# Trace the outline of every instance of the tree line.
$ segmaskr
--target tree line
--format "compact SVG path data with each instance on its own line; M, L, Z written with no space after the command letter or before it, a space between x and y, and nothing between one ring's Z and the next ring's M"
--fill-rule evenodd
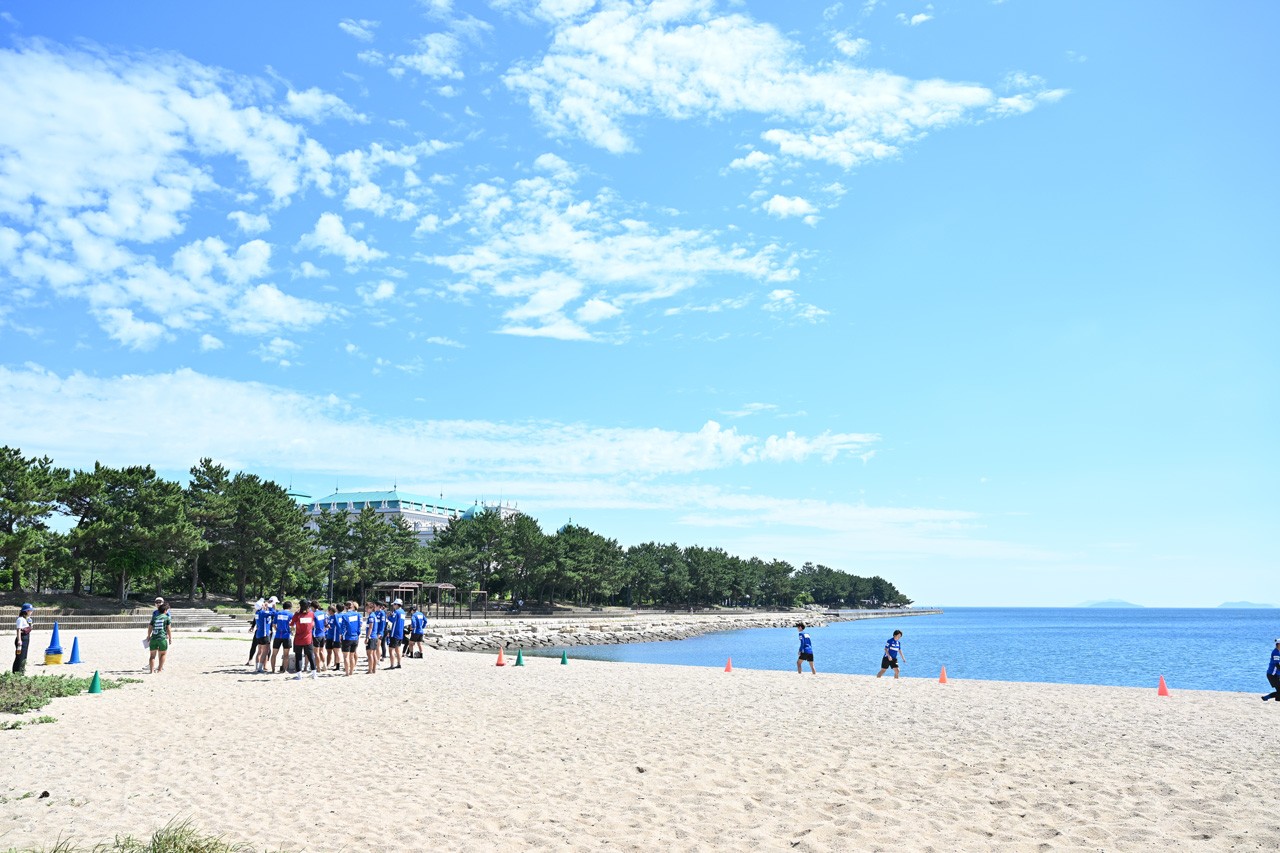
M111 467L96 463L91 471L57 468L49 457L25 457L19 449L0 446L0 584L7 577L11 591L54 588L125 598L133 590L200 598L216 592L242 600L269 593L364 599L370 584L386 580L452 583L463 594L484 589L491 601L506 599L550 604L707 606L726 605L796 606L812 603L853 608L910 604L891 582L808 563L797 569L787 561L738 557L718 548L649 542L624 548L616 541L572 522L548 535L531 516L492 508L453 519L424 547L409 523L399 516L388 517L367 506L358 513L322 510L314 519L281 485L246 472L233 473L207 457L191 468L186 485L160 477L151 466ZM51 523L57 515L70 524L61 532Z

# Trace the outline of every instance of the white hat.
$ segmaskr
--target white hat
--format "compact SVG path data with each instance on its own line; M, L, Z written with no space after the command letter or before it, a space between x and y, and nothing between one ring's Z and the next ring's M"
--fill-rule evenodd
M279 601L280 600L274 595L267 599L268 603L275 603Z
M403 603L401 599L398 598L394 600L393 604L397 605L401 605Z

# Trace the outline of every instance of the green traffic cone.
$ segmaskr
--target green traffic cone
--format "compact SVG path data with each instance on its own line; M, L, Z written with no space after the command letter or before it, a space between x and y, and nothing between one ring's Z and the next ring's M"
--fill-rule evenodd
M561 665L568 665L567 650L562 652Z
M519 666L524 666L522 651L518 649L517 656L514 666L521 667Z
M102 691L102 687L99 672L95 670L91 683L88 690L88 694L100 694Z

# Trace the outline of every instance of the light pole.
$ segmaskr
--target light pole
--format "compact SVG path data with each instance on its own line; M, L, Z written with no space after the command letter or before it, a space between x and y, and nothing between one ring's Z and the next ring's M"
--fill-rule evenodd
M328 600L331 605L333 602L333 594L334 572L336 557L336 553L331 553L331 557L329 571L328 594Z

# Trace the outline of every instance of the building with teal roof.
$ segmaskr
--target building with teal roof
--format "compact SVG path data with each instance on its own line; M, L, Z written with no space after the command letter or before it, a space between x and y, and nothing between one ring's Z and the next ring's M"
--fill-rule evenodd
M356 516L367 507L372 508L390 524L395 516L402 517L417 534L421 544L427 544L455 518L471 518L489 508L500 510L505 518L516 513L515 508L504 505L493 505L477 502L465 509L449 506L442 501L393 489L386 491L369 491L337 492L318 499L309 499L301 504L310 518L308 525L313 530L318 529L317 519L322 511L334 512L343 511Z

